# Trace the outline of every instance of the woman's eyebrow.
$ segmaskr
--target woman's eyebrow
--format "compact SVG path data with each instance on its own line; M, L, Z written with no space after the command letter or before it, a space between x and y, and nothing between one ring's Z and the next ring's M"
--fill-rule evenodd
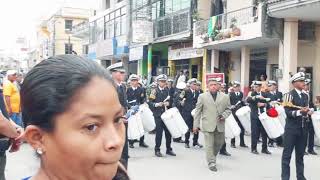
M124 115L124 111L125 112L123 107L119 108L117 112L115 114L116 116L123 115Z

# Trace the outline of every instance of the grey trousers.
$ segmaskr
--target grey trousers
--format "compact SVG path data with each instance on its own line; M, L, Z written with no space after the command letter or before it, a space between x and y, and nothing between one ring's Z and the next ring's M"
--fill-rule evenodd
M204 133L205 147L207 162L209 166L216 165L216 157L225 141L225 133L223 132L219 132L216 127L215 132L202 132Z
M0 180L5 180L5 174L6 160L6 155L4 154L5 155L0 155Z

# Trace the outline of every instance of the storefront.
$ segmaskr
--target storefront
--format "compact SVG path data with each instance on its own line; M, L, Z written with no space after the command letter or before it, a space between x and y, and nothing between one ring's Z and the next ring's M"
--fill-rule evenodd
M169 66L171 70L170 77L174 77L182 70L188 70L189 72L189 78L197 78L198 80L202 80L202 69L204 50L202 49L194 49L192 46L192 42L190 43L181 43L169 46L168 54Z

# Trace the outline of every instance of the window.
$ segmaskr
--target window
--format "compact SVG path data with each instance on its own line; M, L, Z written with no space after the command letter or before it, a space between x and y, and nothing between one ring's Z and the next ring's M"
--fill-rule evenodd
M68 31L72 31L72 28L73 20L65 20L65 30Z
M65 46L65 54L72 54L73 49L73 45L68 43L66 43Z
M84 54L88 54L89 50L89 45L83 45L83 48L82 53Z
M106 3L105 6L106 4L105 9L109 9L110 7L110 0L106 0L105 3Z
M101 18L97 20L96 36L96 37L98 41L100 40L104 40L104 18Z
M96 43L97 40L96 35L96 31L95 33L96 29L96 21L92 22L89 24L89 34L90 32L89 39L89 43L92 44Z

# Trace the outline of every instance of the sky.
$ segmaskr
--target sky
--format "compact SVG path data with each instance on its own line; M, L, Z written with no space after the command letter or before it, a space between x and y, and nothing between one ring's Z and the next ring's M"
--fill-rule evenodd
M48 18L60 8L63 7L70 7L92 9L98 9L99 5L99 0L2 0L0 8L0 20L1 24L0 33L0 49L4 49L4 51L9 51L16 46L16 39L19 37L23 37L27 38L30 42L31 46L35 44L36 38L36 27L40 24L41 20Z

